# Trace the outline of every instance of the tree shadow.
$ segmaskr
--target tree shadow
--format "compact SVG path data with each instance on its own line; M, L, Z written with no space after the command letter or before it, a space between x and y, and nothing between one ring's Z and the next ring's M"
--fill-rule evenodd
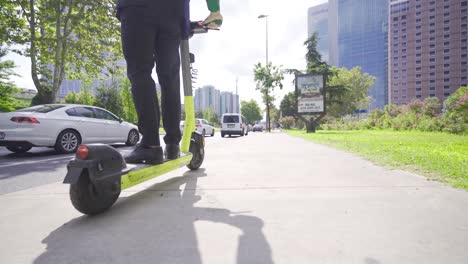
M72 220L50 233L42 242L48 247L46 251L33 262L37 264L48 263L167 263L174 264L179 263L202 264L195 226L196 221L206 221L214 223L222 223L238 229L243 233L238 238L237 263L248 263L269 264L273 263L270 247L262 231L263 221L258 217L236 213L224 208L195 207L195 205L201 198L196 192L197 178L207 175L201 170L187 172L182 176L173 178L161 183L156 184L145 190L126 198L121 198L108 212L92 217L82 216ZM223 252L214 253L222 256Z

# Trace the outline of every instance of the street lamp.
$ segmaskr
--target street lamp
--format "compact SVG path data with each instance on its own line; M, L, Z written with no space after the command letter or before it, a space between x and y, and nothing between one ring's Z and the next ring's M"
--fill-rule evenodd
M266 65L268 65L268 15L266 15L262 14L257 17L260 19L265 18L266 20Z

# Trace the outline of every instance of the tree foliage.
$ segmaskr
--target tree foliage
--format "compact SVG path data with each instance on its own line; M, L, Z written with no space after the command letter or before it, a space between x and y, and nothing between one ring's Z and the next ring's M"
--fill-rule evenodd
M122 102L124 112L124 116L123 118L127 121L136 124L138 120L138 117L134 103L133 98L131 91L131 86L130 81L126 78L124 78L120 83L120 87Z
M274 99L275 101L274 93L274 89L278 86L281 90L283 87L282 81L284 80L284 76L282 71L280 67L274 66L270 63L263 67L261 63L257 63L254 67L254 79L256 83L256 90L260 91L262 95L262 99L266 107L267 121L267 129L271 132L271 124L270 119L271 109L274 105Z
M219 125L220 123L218 115L214 110L214 109L210 107L205 109L204 108L203 115L203 119L207 120L210 124L215 125Z
M340 87L339 91L332 91L328 93L327 101L328 99L327 112L329 116L340 117L353 113L355 110L366 109L370 102L370 98L367 96L368 90L375 82L375 78L367 73L361 74L361 67L356 67L350 70L344 68L336 69L336 74L331 75L328 81L328 85L332 87Z
M25 106L23 103L15 99L13 96L14 93L19 92L19 90L14 83L9 80L10 76L16 75L13 70L15 67L14 62L9 60L3 62L2 58L6 55L6 49L0 48L0 112L7 112L12 111Z
M117 82L112 82L108 83L104 82L97 88L95 106L97 106L108 110L120 117L125 116L123 101L118 86Z
M262 115L261 110L258 104L255 100L251 99L250 101L241 101L241 114L247 119L247 123L250 124L254 124L258 121L262 119Z
M96 101L96 97L91 90L91 83L87 82L86 82L82 84L81 92L77 93L73 92L66 95L65 100L66 103L73 104L93 105Z
M291 116L296 118L297 117L296 108L297 99L296 98L295 92L290 92L284 96L280 104L280 111L282 112L283 116Z
M32 79L38 92L33 100L33 104L50 103L55 101L57 91L65 78L72 79L95 78L117 57L121 57L119 30L119 25L115 15L115 0L82 0L78 1L72 0L2 0L0 15L2 23L0 31L0 41L22 47L13 51L30 58Z

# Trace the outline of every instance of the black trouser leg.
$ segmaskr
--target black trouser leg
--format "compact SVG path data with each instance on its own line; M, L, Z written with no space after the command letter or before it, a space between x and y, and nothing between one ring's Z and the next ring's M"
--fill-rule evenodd
M151 76L152 70L154 66L154 53L155 41L157 34L157 26L154 17L149 16L145 8L139 7L127 7L122 9L120 14L121 24L121 34L123 51L127 64L127 75L132 85L132 92L136 110L138 115L138 125L140 132L143 136L141 145L148 146L160 145L159 134L159 109L156 91L155 87L155 83Z
M180 25L179 21L172 21L164 20L161 24L157 35L155 39L155 51L156 69L159 81L161 85L161 100L163 124L166 133L164 140L166 144L179 144L181 139L180 124L181 111L180 90L180 67L179 48L181 40Z

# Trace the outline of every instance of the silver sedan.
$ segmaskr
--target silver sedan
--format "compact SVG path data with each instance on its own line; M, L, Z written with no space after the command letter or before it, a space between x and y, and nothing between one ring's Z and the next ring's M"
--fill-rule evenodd
M124 121L112 113L102 108L84 105L60 104L48 104L30 107L12 112L6 113L0 113L0 146L5 146L8 150L18 153L29 151L33 147L54 147L59 153L74 153L81 143L125 143L131 146L136 145L140 137L137 126Z

